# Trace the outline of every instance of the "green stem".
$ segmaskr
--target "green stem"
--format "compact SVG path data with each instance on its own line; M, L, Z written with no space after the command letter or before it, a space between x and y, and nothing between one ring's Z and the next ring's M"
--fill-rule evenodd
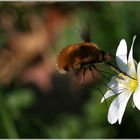
M0 93L0 110L1 120L2 122L0 123L3 123L6 133L7 133L7 137L10 138L18 138L18 136L14 123L10 113L5 102L4 101L2 96Z

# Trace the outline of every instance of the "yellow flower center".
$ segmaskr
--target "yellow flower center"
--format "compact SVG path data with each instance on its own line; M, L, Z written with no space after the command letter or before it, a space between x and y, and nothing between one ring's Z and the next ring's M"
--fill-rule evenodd
M122 84L126 87L130 89L129 90L133 91L131 92L135 91L138 85L138 80L136 79L134 79L123 74L124 73L119 73L118 78L116 78L117 81Z
M135 91L138 85L138 81L133 79L129 80L129 86L131 91Z

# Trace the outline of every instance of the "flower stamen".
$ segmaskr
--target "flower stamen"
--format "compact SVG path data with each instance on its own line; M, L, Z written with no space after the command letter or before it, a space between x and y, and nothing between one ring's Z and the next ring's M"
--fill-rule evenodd
M138 86L138 81L136 80L131 79L129 82L129 86L131 91L135 91Z

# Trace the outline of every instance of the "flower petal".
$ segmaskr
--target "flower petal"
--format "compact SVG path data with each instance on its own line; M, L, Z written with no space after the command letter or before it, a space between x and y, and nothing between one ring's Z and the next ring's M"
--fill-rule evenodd
M133 57L133 48L134 42L136 38L136 34L133 38L133 39L131 47L128 58L128 65L129 71L128 69L128 74L133 77L136 77L136 72L135 63Z
M112 80L106 85L111 88L118 85L118 83L116 79L116 76L114 76L110 79Z
M113 76L111 80L107 85L113 92L117 94L121 93L126 89L124 85L121 81L123 80L121 79L120 79L117 77Z
M125 92L124 92L117 96L113 101L110 106L108 113L108 119L109 123L114 124L118 119L119 123L120 124L125 110L127 103L131 95L131 92L129 91Z
M133 95L133 100L136 107L140 110L140 61L137 66L137 75L138 83L138 87L135 91Z
M132 93L133 92L130 91L120 94L121 97L120 97L122 100L121 105L119 111L119 121L118 119L119 124L121 124L122 118L127 104L129 99L132 94Z
M103 98L101 99L101 103L105 101L104 100L112 96L117 95L125 91L127 89L121 84L117 85L119 86L115 86L111 88L105 93ZM120 85L121 85L121 86L120 87Z
M136 107L140 110L140 85L136 90L133 95L133 100Z
M105 101L105 99L106 99L112 96L116 95L112 90L108 90L105 94L103 98L102 96L101 103Z
M138 83L140 86L140 61L137 66L137 75Z
M121 71L122 70L123 72L127 72L128 68L127 63L127 45L125 40L123 39L121 40L116 52L116 60L117 64Z

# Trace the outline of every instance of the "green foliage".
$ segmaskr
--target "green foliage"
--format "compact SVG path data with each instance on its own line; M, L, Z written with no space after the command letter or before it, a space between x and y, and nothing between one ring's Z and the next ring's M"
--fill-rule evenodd
M55 138L79 138L81 134L81 123L78 117L69 115L70 116L64 115L66 116L61 116L57 122L57 127L55 124L51 126L46 128L46 133L48 133L48 135L51 139L52 137Z
M107 102L107 106L103 103L102 105L100 101L102 97L98 90L94 90L94 84L89 92L88 88L84 91L87 99L84 103L77 103L74 107L74 103L71 101L68 107L65 106L67 100L71 95L64 99L65 104L60 105L58 110L59 104L54 105L56 109L54 109L52 104L61 98L59 95L60 91L55 91L57 95L55 96L55 100L52 100L52 97L48 96L39 95L39 99L37 93L38 92L29 88L19 87L15 86L11 89L3 91L1 87L0 94L0 138L121 138L139 138L140 127L140 123L139 119L140 115L139 111L129 106L126 111L121 125L116 124L112 125L108 123L107 116L108 108L112 99ZM58 53L58 51L69 44L80 42L83 41L78 34L82 29L82 27L86 26L86 21L90 22L91 28L91 37L94 42L98 44L99 47L110 52L115 55L115 52L120 40L124 37L127 41L129 47L132 40L133 35L136 34L137 36L134 52L134 56L136 60L140 60L139 56L140 48L139 49L140 41L140 15L139 17L140 9L140 2L111 2L92 2L92 8L84 9L81 5L81 3L77 3L77 10L70 12L74 15L75 22L69 23L62 32L58 40L55 44L55 53ZM6 38L4 33L0 31L0 48L2 48L5 42ZM18 14L17 15L24 13L26 8L23 9L15 8L13 3L6 4L11 8L13 6ZM107 88L101 84L101 80L97 86L105 93ZM66 87L65 93L74 92L73 88L69 88L69 92ZM0 7L3 9L6 5L1 2ZM49 7L50 5L46 3L46 7ZM22 25L24 23L20 23L16 26ZM74 113L77 104L78 108ZM65 84L65 80L61 84L61 85ZM63 6L67 5L64 1ZM71 107L73 104L72 110L71 112ZM41 9L40 7L35 10ZM72 5L75 3L69 3ZM51 103L49 105L49 99ZM27 9L30 11L30 8ZM45 99L45 103L43 102Z
M27 108L32 105L33 102L35 97L32 91L28 89L18 89L20 90L15 89L14 91L10 92L10 94L8 94L6 98L8 99L6 100L7 102L8 107L10 108L15 118L16 117L20 117L21 113L21 110L25 109L26 108Z

